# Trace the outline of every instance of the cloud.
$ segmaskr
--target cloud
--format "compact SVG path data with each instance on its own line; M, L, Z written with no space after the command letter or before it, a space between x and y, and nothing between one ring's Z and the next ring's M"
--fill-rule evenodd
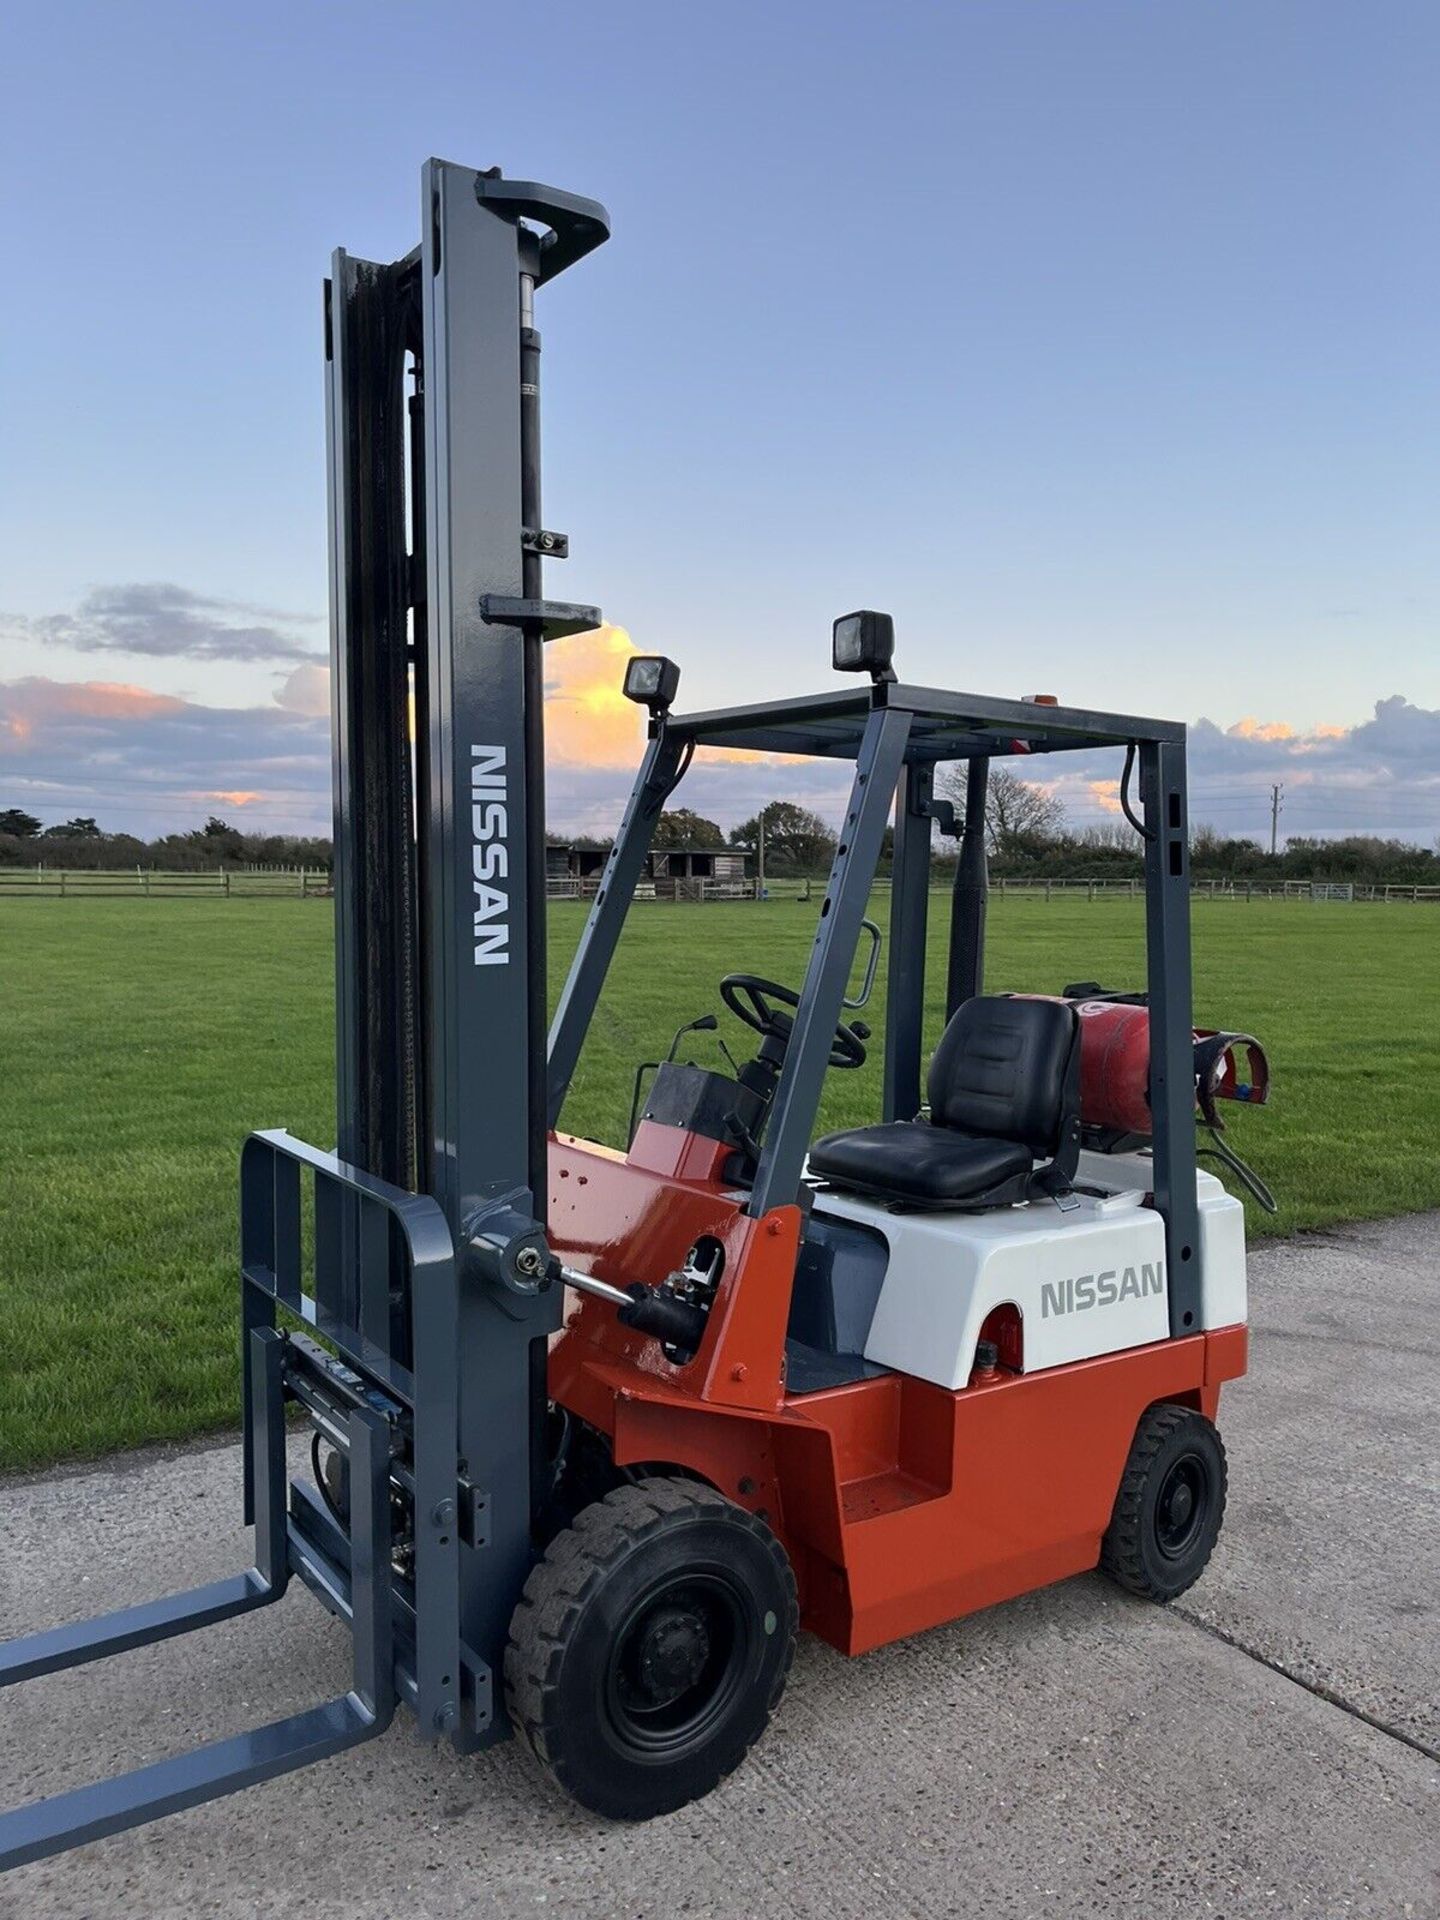
M330 704L330 671L328 663L317 662L296 666L273 696L277 704L288 711L311 717L328 717Z
M1118 778L1099 778L1085 781L1086 789L1102 813L1119 816L1123 811L1119 797L1120 783Z
M36 616L0 615L0 636L34 640L87 652L109 651L145 657L178 657L239 662L307 661L321 658L314 645L293 630L313 623L314 616L287 614L242 602L204 596L170 582L103 585L89 591L72 612Z
M696 760L671 804L690 807L728 830L754 816L761 806L779 799L791 800L834 822L840 819L850 791L852 770L846 763L828 759L803 760L786 756L722 755L718 752ZM552 834L612 834L617 828L639 754L621 768L558 765L552 760L547 769L547 819Z
M645 711L623 696L625 663L638 651L624 628L607 625L549 645L545 657L547 759L551 764L570 767L632 768L639 758L645 735Z
M186 705L181 698L127 683L94 681L78 683L63 683L36 677L9 683L3 690L1 712L5 713L13 729L29 734L36 718L62 718L73 724L95 721L120 720L176 712Z
M1421 708L1397 694L1377 702L1370 718L1352 727L1326 723L1301 732L1284 722L1247 717L1224 727L1202 717L1189 730L1190 813L1192 822L1210 824L1225 835L1269 841L1271 787L1282 787L1281 837L1333 837L1365 833L1429 843L1440 834L1440 710ZM1052 764L1046 784L1062 798L1072 825L1099 824L1118 811L1118 785L1106 763L1117 756L1071 755Z
M78 813L93 814L106 829L148 836L191 829L217 808L243 808L251 830L327 832L330 818L330 740L326 718L286 711L276 704L251 708L214 708L135 685L95 681L72 683L35 676L0 684L0 780L9 804L27 807L48 823Z
M49 821L92 812L105 826L147 834L188 829L214 809L242 809L248 826L328 832L330 807L329 673L318 658L290 667L267 704L217 708L120 680L65 682L39 676L0 683L0 777L8 804L26 806ZM1270 788L1283 786L1282 835L1372 833L1429 843L1440 833L1440 713L1392 695L1356 726L1324 725L1304 731L1251 716L1224 726L1203 718L1190 728L1191 819L1230 835L1268 840ZM625 661L635 651L623 629L606 628L547 649L547 802L550 827L558 834L614 832L643 746L644 716L619 691ZM848 796L851 770L844 762L726 753L698 755L677 799L731 829L769 800L792 799L836 823ZM1118 751L1033 759L1024 775L1060 796L1073 827L1113 822L1118 815Z
M638 762L645 738L645 712L623 696L624 666L637 650L625 629L609 625L548 645L545 655L547 759L553 766L631 768ZM316 660L291 668L273 698L285 710L314 717L329 714L330 672L327 662Z

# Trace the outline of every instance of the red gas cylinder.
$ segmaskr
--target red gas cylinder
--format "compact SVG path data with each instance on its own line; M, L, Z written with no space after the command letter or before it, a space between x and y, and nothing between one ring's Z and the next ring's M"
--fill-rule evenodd
M1147 1135L1152 1131L1148 1095L1150 1052L1148 1008L1097 999L1075 1003L1081 1026L1081 1115L1085 1125Z
M1147 1006L1106 999L1072 999L1080 1022L1081 1119L1086 1127L1148 1136L1152 1130L1148 1093L1150 1058L1149 1012ZM1268 1098L1268 1064L1262 1047L1251 1035L1197 1029L1193 1031L1196 1102L1209 1124L1220 1126L1214 1102L1224 1099L1263 1105ZM1242 1078L1241 1051L1247 1078Z

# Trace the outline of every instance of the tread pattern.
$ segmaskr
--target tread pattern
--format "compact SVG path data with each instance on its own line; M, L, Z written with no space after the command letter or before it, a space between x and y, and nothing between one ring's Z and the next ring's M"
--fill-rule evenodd
M1216 1491L1216 1532L1223 1523L1227 1492L1223 1446L1213 1425L1195 1410L1172 1403L1161 1403L1148 1409L1141 1417L1122 1477L1109 1527L1102 1539L1100 1569L1127 1590L1147 1599L1164 1600L1174 1596L1156 1585L1147 1572L1142 1551L1143 1505L1146 1489L1159 1456L1173 1436L1195 1421L1203 1422L1220 1451L1222 1471Z
M563 1786L567 1784L564 1752L554 1739L549 1708L557 1689L562 1660L574 1626L594 1590L638 1543L691 1517L710 1520L722 1509L728 1522L746 1526L772 1559L790 1603L784 1655L754 1737L758 1739L780 1699L793 1657L798 1623L798 1601L794 1572L779 1540L764 1522L702 1481L653 1476L619 1486L579 1513L572 1525L560 1533L531 1572L513 1615L504 1663L504 1680L508 1712L534 1753ZM753 1743L753 1738L724 1769L721 1778L733 1771Z

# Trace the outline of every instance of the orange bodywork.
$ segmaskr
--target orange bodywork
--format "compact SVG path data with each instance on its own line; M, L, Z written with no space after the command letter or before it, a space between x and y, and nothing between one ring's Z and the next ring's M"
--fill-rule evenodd
M804 1624L844 1653L856 1654L1095 1566L1138 1418L1156 1400L1180 1401L1215 1417L1221 1382L1246 1370L1246 1329L1239 1325L1025 1375L1003 1368L957 1392L895 1373L801 1395L785 1391L785 1336L802 1219L793 1205L753 1220L719 1178L726 1148L683 1130L643 1122L627 1155L563 1136L551 1139L550 1242L567 1265L618 1285L664 1281L703 1235L724 1248L724 1268L700 1350L684 1367L670 1364L657 1341L623 1326L608 1303L578 1294L549 1356L551 1397L609 1438L617 1466L659 1462L691 1471L769 1521L797 1572Z

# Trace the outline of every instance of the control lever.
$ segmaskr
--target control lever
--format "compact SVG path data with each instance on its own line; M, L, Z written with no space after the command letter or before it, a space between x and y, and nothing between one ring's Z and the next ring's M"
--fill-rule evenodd
M718 1018L712 1011L694 1019L678 1028L666 1057L667 1062L673 1062L681 1039L688 1033L694 1031L708 1032L718 1030Z
M736 1142L752 1160L758 1163L761 1152L759 1143L751 1132L739 1118L738 1114L733 1111L724 1116L723 1123L727 1136Z

